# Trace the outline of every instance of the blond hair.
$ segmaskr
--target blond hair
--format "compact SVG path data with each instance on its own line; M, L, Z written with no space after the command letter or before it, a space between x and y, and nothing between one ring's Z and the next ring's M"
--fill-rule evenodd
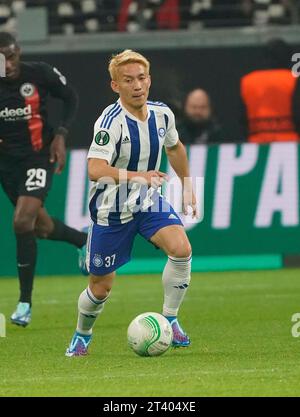
M113 55L109 63L108 70L110 74L111 78L114 82L117 78L117 72L119 67L130 63L138 63L144 66L146 70L147 74L149 74L150 68L150 64L148 60L142 55L136 52L129 49L127 49L122 52L116 55Z

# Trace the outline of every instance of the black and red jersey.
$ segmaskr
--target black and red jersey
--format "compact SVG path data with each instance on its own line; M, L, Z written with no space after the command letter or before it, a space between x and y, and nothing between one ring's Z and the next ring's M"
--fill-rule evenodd
M0 78L0 140L0 154L15 156L23 156L35 154L43 151L47 151L54 135L54 130L48 121L47 106L47 99L48 95L58 98L63 100L64 104L62 120L60 126L68 130L77 110L78 104L78 100L77 95L73 88L68 84L65 77L54 67L42 62L22 62L20 65L20 74L18 78L14 80Z

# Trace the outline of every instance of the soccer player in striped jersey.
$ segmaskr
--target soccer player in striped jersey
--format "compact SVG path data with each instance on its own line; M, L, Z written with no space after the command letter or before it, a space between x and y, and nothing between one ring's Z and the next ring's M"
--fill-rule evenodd
M88 153L88 171L92 184L89 207L92 222L89 231L86 262L90 275L88 287L80 294L78 304L78 319L76 331L66 352L66 356L77 356L86 355L92 335L92 329L96 319L102 311L110 293L117 269L129 261L135 236L139 234L166 253L168 258L162 276L164 299L162 314L170 321L173 331L173 346L189 346L190 340L179 324L177 317L178 312L190 282L191 264L191 246L180 219L172 207L162 196L159 191L162 184L167 178L166 174L159 171L163 146L170 163L183 183L183 202L185 215L192 207L192 217L196 216L196 202L189 176L188 163L185 149L178 137L173 113L167 106L160 102L147 101L151 82L149 71L150 64L144 56L131 50L126 50L111 59L109 66L112 90L120 96L117 102L107 107L103 112L94 125L94 137Z
M50 189L54 171L59 174L63 169L66 157L65 139L78 108L78 98L76 92L69 84L64 76L55 68L43 62L23 62L18 44L13 36L6 32L0 32L0 48L1 58L5 57L5 77L0 77L0 184L15 208L14 217L14 229L17 245L17 263L20 286L20 295L16 310L12 314L11 319L12 323L26 327L31 320L31 305L34 276L37 257L37 246L36 237L67 242L78 248L81 261L81 251L86 242L87 234L69 227L59 220L49 216L44 207L44 202ZM63 112L61 124L55 129L50 124L47 112L47 98L50 95L59 99L63 102Z

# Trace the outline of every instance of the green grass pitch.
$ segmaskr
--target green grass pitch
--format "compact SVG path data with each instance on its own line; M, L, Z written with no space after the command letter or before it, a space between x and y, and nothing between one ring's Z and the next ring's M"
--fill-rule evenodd
M109 301L96 324L89 357L67 358L64 353L73 332L76 321L78 295L87 285L84 277L43 277L36 280L35 285L32 323L26 329L7 324L7 338L0 338L0 396L99 396L104 397L129 396L198 396L298 396L300 392L299 382L300 366L300 338L292 337L292 315L300 310L300 270L276 270L272 271L231 272L193 274L192 282L181 310L181 323L192 339L191 347L184 349L172 349L160 357L146 358L138 357L127 347L126 332L129 322L140 313L148 311L161 311L162 289L159 275L139 276L118 276ZM15 306L18 284L16 279L0 279L0 311L8 318Z

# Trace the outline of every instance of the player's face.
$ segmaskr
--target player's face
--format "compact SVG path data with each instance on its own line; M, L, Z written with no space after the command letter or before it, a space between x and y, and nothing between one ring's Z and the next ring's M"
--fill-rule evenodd
M2 53L5 57L5 61L6 77L4 78L10 79L14 79L18 77L20 70L20 51L19 47L14 44L11 45L6 47L4 47L0 48L0 53Z
M147 100L149 93L149 89L151 84L151 80L150 75L146 72L146 68L142 64L136 63L130 63L120 67L118 70L118 75L116 80L111 82L112 89L119 94L122 104L130 109L137 110L143 108Z

